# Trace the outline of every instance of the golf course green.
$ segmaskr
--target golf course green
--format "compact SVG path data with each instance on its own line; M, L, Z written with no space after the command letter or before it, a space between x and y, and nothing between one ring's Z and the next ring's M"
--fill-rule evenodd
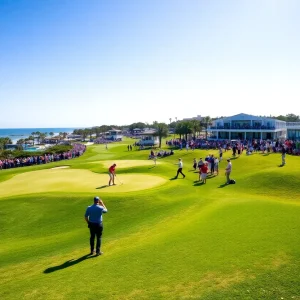
M218 150L174 150L175 154L157 160L157 164L147 158L151 150L139 150L127 151L127 145L135 142L131 139L125 139L121 142L110 144L107 150L104 145L89 145L85 154L78 158L36 166L4 170L0 170L0 230L1 241L0 252L0 299L48 300L117 299L180 299L230 300L235 299L300 299L300 157L287 155L285 166L281 166L281 157L279 153L256 153L233 158L231 151L224 152L218 175L208 176L206 185L198 182L198 172L192 168L194 158L204 158L208 154L218 155ZM84 219L85 208L93 203L93 196L99 196L107 207L108 213L104 215L104 228L101 250L105 253L98 257L89 255L89 230ZM232 158L232 176L237 184L226 185L224 173L227 158ZM116 164L116 186L108 186L108 166ZM175 179L178 158L182 158L185 178Z

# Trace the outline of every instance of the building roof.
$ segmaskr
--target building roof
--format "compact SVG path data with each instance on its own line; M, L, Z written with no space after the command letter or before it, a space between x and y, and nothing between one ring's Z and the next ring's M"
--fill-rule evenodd
M116 129L112 129L110 130L109 131L109 132L113 131L120 132L123 130Z
M139 134L141 135L152 135L156 133L156 129L145 129L144 131Z
M218 120L239 120L237 121L244 120L263 120L261 119L268 120L274 120L282 122L285 122L274 118L265 117L261 117L247 114L241 113L240 114L234 115L230 117L228 117L217 119Z

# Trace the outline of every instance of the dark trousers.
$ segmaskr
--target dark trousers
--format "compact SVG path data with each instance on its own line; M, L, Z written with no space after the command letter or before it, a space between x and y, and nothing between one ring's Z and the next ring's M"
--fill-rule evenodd
M183 178L184 177L186 176L182 173L182 168L179 168L177 171L176 179L178 177L179 173L182 174Z
M91 252L95 251L94 250L95 236L96 238L96 252L99 253L100 251L101 244L101 240L103 229L103 225L101 222L100 224L96 223L89 222L90 236L90 244Z

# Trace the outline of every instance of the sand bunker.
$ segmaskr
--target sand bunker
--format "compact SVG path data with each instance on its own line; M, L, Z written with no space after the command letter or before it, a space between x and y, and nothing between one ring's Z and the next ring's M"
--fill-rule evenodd
M116 177L115 186L107 186L109 178L109 176L105 174L98 174L87 170L54 168L45 170L29 172L17 175L6 181L0 183L0 198L3 197L25 194L55 192L69 192L74 193L78 192L101 193L117 193L135 191L147 189L161 185L167 182L167 180L158 176L135 174L125 174Z
M60 166L51 168L52 169L62 169L69 168L69 166Z
M91 162L91 164L98 164L104 166L105 168L109 168L111 165L115 163L117 165L117 169L120 168L127 168L139 166L153 166L154 164L153 160L105 160L107 161L103 161ZM157 159L157 164L161 164L162 163L158 160Z

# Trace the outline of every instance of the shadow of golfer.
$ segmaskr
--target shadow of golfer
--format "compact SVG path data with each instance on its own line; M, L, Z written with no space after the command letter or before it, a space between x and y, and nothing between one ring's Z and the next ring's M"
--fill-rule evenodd
M152 169L156 167L156 165L153 166L148 168L148 169Z
M106 185L103 185L103 186L98 187L95 189L102 189L110 186Z
M194 181L194 185L193 183L194 186L199 186L204 185L203 181Z
M230 184L225 183L221 185L217 188L223 188L229 185Z
M77 259L72 259L67 261L60 265L52 267L45 269L43 273L47 274L50 273L67 268L79 263L87 259L94 258L97 256L92 256L88 254L89 255L85 255Z

